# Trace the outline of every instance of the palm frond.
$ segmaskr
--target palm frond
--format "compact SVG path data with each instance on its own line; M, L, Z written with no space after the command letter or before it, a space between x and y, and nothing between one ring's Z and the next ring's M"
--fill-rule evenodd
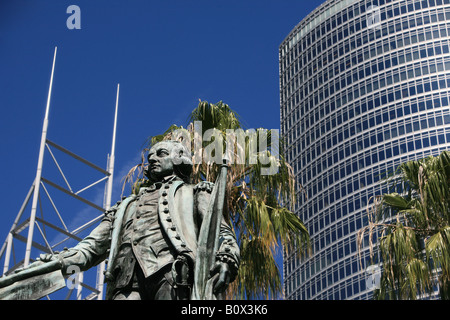
M192 151L193 163L192 182L197 183L204 180L214 182L219 172L219 166L214 162L196 161L202 158L210 143L199 138L203 138L206 132L213 133L214 139L220 139L223 144L223 151L227 150L227 157L231 160L228 172L226 190L227 197L225 217L229 221L237 236L241 251L241 264L236 281L229 288L227 297L242 298L276 298L282 294L281 276L275 257L281 246L295 248L299 254L305 254L310 249L309 234L302 222L291 210L295 202L295 194L302 191L301 186L296 183L293 171L284 158L284 141L271 131L260 128L256 130L243 128L238 114L222 101L214 104L202 100L189 116L189 122L185 129L173 124L165 133L148 138L142 157L154 143L168 139L179 139L180 130L184 130L181 136L190 137L192 141L185 141ZM143 174L145 168L144 161L131 169L125 181L132 182L134 192L147 182ZM273 174L263 174L269 168L274 170Z
M359 240L367 233L371 234L375 227L381 229L381 236L377 244L383 264L383 270L380 289L376 293L376 298L403 299L415 299L420 297L424 294L432 294L434 285L438 284L441 299L450 299L450 243L450 190L449 186L450 172L450 152L444 151L439 156L426 158L401 164L398 169L399 174L396 178L395 183L404 189L395 192L379 196L380 201L373 205L373 209L377 212L375 221L369 220L369 225L360 230ZM374 244L370 243L372 257Z

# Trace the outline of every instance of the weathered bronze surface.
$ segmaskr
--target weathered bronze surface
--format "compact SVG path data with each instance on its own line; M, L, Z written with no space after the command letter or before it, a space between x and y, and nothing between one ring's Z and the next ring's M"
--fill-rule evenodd
M189 180L192 169L190 154L181 143L174 141L164 141L154 145L149 151L147 177L149 182L145 187L141 187L138 194L132 195L117 203L105 213L103 220L91 233L74 247L55 255L44 254L38 259L46 265L56 264L56 260L61 262L59 274L67 275L67 267L75 267L82 271L86 270L107 259L107 268L105 275L107 282L106 298L117 300L175 299L179 300L196 299L218 299L237 275L240 259L239 247L230 225L224 220L222 210L224 201L227 166L223 165L216 183L202 182L197 185L192 185ZM47 291L54 281L54 289L60 286L61 282L54 270L47 272L42 269L33 275L33 291ZM9 279L4 279L3 291L6 296L18 299L36 298L39 294L29 294L25 292L27 288L14 282L7 287ZM24 272L37 266L31 265ZM9 294L8 289L17 293Z
M52 262L46 263L37 263L32 267L21 271L0 279L0 300L34 300L39 299L46 295L56 291L66 286L66 283L61 271L62 266L60 260L53 260Z

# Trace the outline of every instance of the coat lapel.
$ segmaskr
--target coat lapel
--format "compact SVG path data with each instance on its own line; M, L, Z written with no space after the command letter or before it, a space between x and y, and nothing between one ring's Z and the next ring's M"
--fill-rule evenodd
M196 254L197 245L196 230L193 214L193 190L192 186L176 180L164 184L160 190L159 207L159 212L161 224L177 252L189 255L194 259Z

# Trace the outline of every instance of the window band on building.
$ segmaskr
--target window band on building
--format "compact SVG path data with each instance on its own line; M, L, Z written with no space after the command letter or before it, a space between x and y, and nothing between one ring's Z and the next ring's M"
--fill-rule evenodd
M284 269L285 292L288 299L371 299L373 289L367 288L365 270L371 263L366 245L360 264L356 246L356 236L359 229L367 224L366 208L372 196L388 191L382 180L402 162L438 154L450 147L450 0L407 0L403 1L381 0L328 0L299 23L281 44L279 49L280 79L280 110L281 132L287 141L286 156L305 192L299 194L294 209L309 229L314 254L307 258L290 253L285 256ZM380 23L374 27L370 24L375 7Z

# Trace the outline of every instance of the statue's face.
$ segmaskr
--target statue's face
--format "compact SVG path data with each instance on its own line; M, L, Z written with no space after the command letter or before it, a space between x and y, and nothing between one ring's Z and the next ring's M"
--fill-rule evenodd
M159 180L174 173L174 168L173 161L171 155L171 151L173 147L172 143L160 142L153 146L150 150L148 156L148 163L149 161L148 172L150 173L150 177L155 180Z

